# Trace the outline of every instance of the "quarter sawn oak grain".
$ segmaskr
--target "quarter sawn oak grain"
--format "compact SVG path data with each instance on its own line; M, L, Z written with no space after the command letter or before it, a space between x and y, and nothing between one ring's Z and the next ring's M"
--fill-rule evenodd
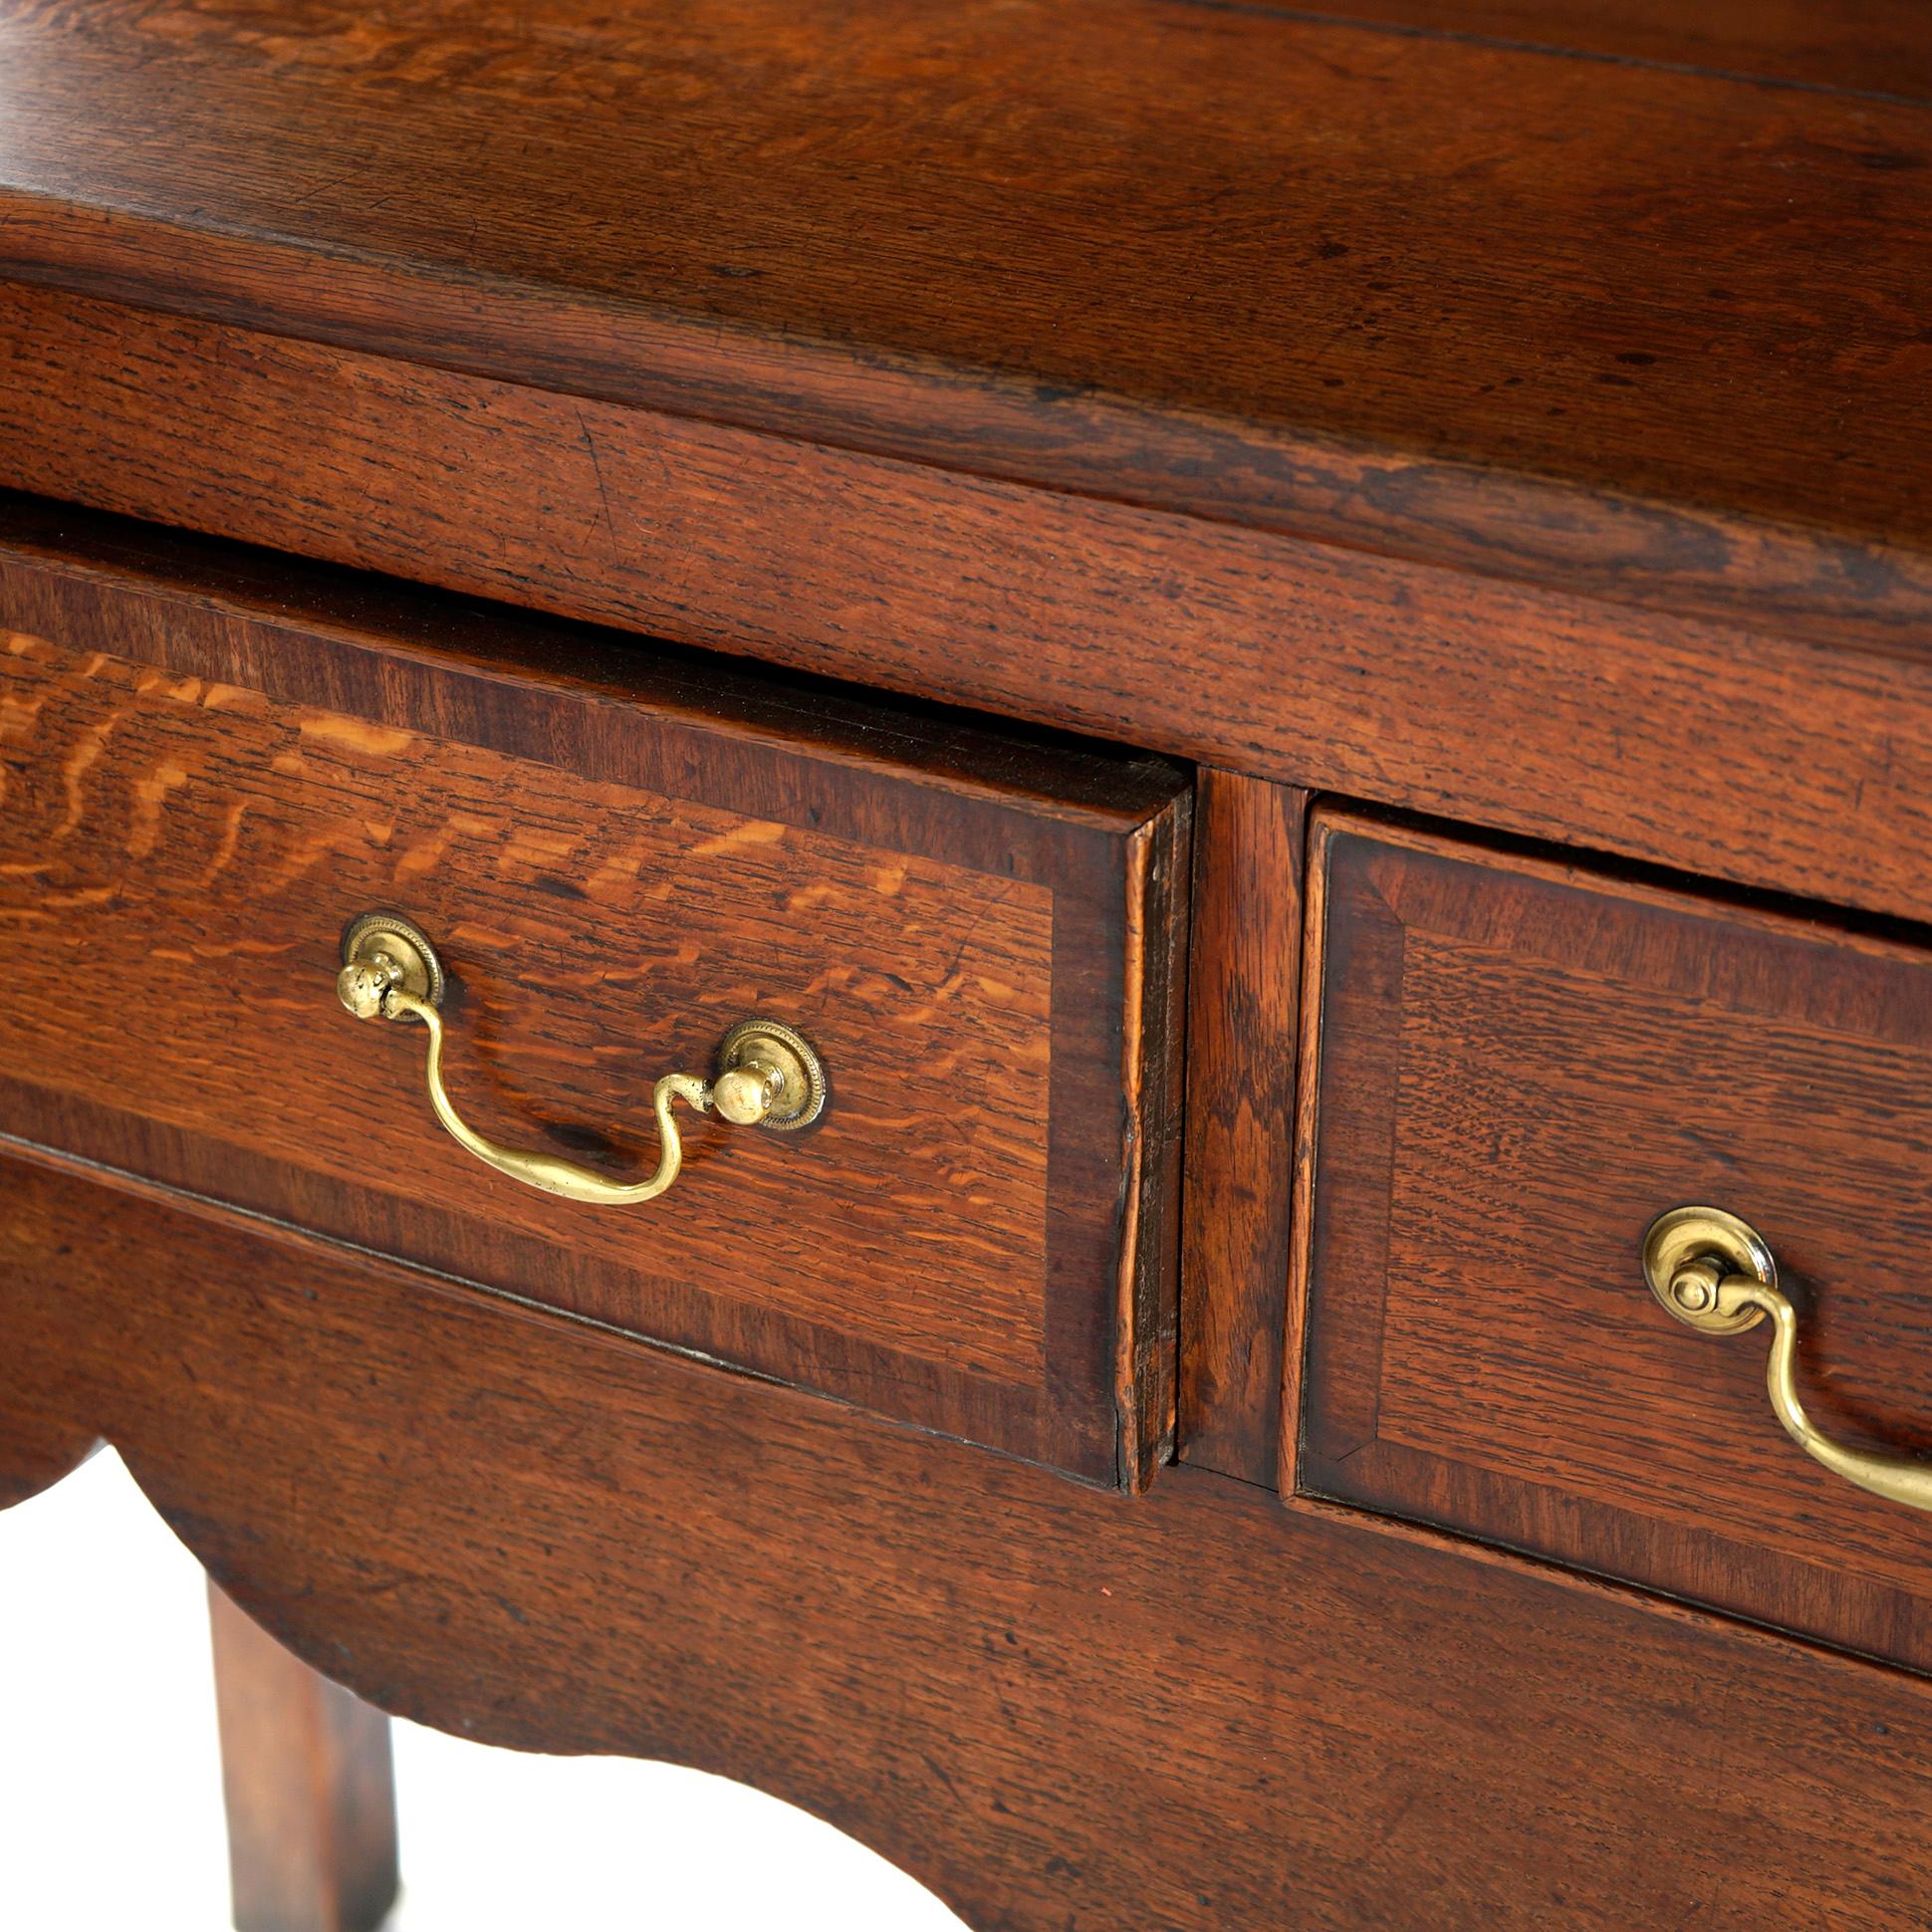
M9 77L0 189L0 477L18 486L1121 740L1245 773L1913 917L1932 916L1932 529L1919 473L1932 428L1922 297L1932 107L1872 96L1875 67L1912 92L1918 9L1843 1L1748 32L1728 6L1697 24L1650 0L1602 0L1561 48L1472 1L1399 26L1155 0L937 9L914 0L526 11L454 0L384 10L115 0L86 10L23 3L0 26ZM1713 720L1752 720L1711 756Z
M990 6L915 0L554 1L538 14L493 0L401 0L374 17L344 0L293 0L269 13L235 0L25 0L0 27L9 85L0 155L0 269L18 277L609 400L636 401L1043 483L1305 528L1351 541L1554 561L1584 532L1643 571L1653 536L1700 522L1925 546L1932 512L1912 478L1932 417L1924 375L1923 237L1932 208L1932 113L1918 103L1836 93L1828 55L1806 91L1616 59L1569 59L1452 32L1418 36L1284 8L1093 0ZM1828 0L1811 30L1913 86L1916 8ZM1637 0L1621 23L1581 21L1581 46L1685 42L1684 10ZM1508 479L1559 481L1567 515L1525 517ZM1717 20L1715 62L1749 70L1752 36ZM1349 475L1371 451L1425 458L1418 471ZM1493 26L1494 6L1433 7L1436 26Z
M0 1083L9 1129L590 1318L1106 1480L1145 1481L1171 1438L1185 795L1156 762L1001 742L996 734L844 701L811 716L768 698L733 714L728 677L697 699L703 675L636 677L581 639L550 637L551 668L493 657L484 616L432 654L379 631L346 635L285 572L275 604L220 616L124 573L81 574L0 562L0 915L12 947ZM500 1142L545 1146L623 1177L655 1163L650 1085L667 1071L706 1073L730 1023L759 1012L800 1027L828 1060L834 1095L824 1125L799 1135L739 1131L685 1115L686 1169L664 1199L624 1211L568 1203L489 1172L445 1136L426 1110L418 1031L351 1021L332 992L345 923L370 906L401 909L428 929L450 970L448 1079L472 1124Z
M758 1784L851 1831L930 1885L979 1932L1288 1932L1343 1926L1390 1932L1608 1932L1696 1924L1717 1932L1917 1932L1932 1871L1932 1707L1914 1679L1290 1511L1250 1485L1185 1467L1127 1499L537 1315L140 1189L112 1193L37 1163L7 1162L0 1236L0 1411L102 1430L227 1591L277 1636L386 1709L499 1744L669 1758Z
M1932 1667L1926 1517L1856 1490L1806 1457L1777 1426L1764 1391L1766 1331L1712 1340L1670 1320L1642 1283L1638 1245L1651 1218L1680 1204L1720 1205L1762 1230L1804 1307L1799 1374L1807 1410L1832 1436L1909 1453L1932 1449L1932 1326L1924 1291L1932 1164L1932 952L1772 913L1324 813L1312 865L1322 884L1308 1008L1316 1016L1311 1208L1300 1226L1300 1449L1283 1488L1415 1520L1624 1579L1924 1670Z
M1758 1339L1720 1347L1670 1325L1634 1274L1647 1215L1697 1192L1759 1220L1817 1306L1807 1393L1842 1432L1927 1444L1925 958L1896 920L1932 920L1931 35L1917 1L1346 0L1328 14L1255 0L89 0L0 4L0 551L11 682L0 891L61 945L13 947L0 1104L0 1502L34 1491L107 1436L233 1597L309 1660L386 1707L513 1744L680 1757L804 1802L926 1877L982 1932L1918 1931L1932 1879L1923 1563L1909 1532L1803 1461L1765 1411ZM329 995L334 927L387 885L451 950L454 1083L493 1125L620 1168L650 1154L624 1099L751 1001L805 1023L834 1061L826 1130L782 1147L697 1126L683 1190L619 1236L464 1168L423 1117L418 1040L346 1021ZM439 847L391 795L410 769L450 838ZM1802 896L1816 914L1739 905L1731 885ZM1642 883L1628 859L1711 882Z
M0 387L0 475L38 490L291 550L1126 742L1236 770L1895 913L1932 918L1932 600L1891 610L1912 580L1839 556L1813 561L1757 628L1735 605L1671 577L1664 606L1642 607L788 441L31 292L0 293L0 352L15 371ZM13 500L4 519L31 546L50 513ZM1752 725L1711 756L1712 720L1746 716ZM1731 550L1698 540L1686 554L1707 560Z

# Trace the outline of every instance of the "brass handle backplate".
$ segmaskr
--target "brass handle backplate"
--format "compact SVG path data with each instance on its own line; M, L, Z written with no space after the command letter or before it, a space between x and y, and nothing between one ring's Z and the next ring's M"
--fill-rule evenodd
M680 1171L683 1147L671 1104L679 1098L700 1112L713 1111L730 1123L782 1130L801 1128L819 1117L827 1098L827 1079L817 1053L794 1029L760 1017L741 1021L728 1029L718 1050L716 1075L709 1081L677 1072L656 1080L651 1096L661 1147L656 1171L640 1182L617 1182L558 1156L503 1147L467 1126L451 1101L442 1076L444 972L433 945L419 927L396 913L363 913L345 930L337 989L343 1005L359 1018L418 1022L427 1029L426 1087L431 1107L446 1130L474 1156L512 1178L564 1198L600 1205L632 1205L653 1199L670 1187Z
M1643 1240L1642 1259L1645 1278L1655 1298L1675 1319L1704 1335L1727 1336L1745 1332L1769 1315L1774 1327L1766 1379L1772 1407L1784 1429L1807 1454L1848 1482L1888 1500L1922 1510L1932 1510L1932 1464L1907 1456L1852 1449L1819 1432L1803 1407L1796 1388L1797 1310L1779 1284L1775 1257L1760 1233L1739 1218L1715 1207L1689 1206L1670 1210L1652 1223Z

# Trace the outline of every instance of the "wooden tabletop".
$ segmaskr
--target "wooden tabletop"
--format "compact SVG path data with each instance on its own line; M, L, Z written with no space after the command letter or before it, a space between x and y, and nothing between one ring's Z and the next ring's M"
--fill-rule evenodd
M1912 0L1687 6L1660 0L1343 0L1317 13L1231 0L395 0L377 7L327 0L13 0L0 23L0 276L1052 486L1489 568L1681 567L1696 544L1732 545L1738 570L1779 578L1784 546L1850 542L1848 596L1880 598L1932 540L1932 24Z

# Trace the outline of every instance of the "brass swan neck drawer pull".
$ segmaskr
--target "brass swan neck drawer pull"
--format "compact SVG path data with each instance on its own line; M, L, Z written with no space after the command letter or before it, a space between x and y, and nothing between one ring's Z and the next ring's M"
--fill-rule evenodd
M1795 1383L1798 1312L1778 1284L1776 1262L1765 1240L1744 1221L1720 1209L1688 1205L1664 1213L1647 1230L1642 1249L1644 1275L1655 1298L1673 1317L1701 1333L1720 1336L1741 1334L1769 1315L1774 1326L1766 1379L1772 1406L1785 1431L1813 1459L1851 1483L1888 1500L1922 1510L1932 1510L1932 1463L1909 1457L1850 1448L1821 1433L1803 1408Z
M370 911L354 920L345 933L337 991L344 1006L359 1018L419 1022L427 1029L426 1087L431 1107L450 1135L485 1164L529 1185L572 1200L606 1206L631 1205L651 1200L668 1190L680 1171L683 1148L671 1104L678 1098L700 1112L714 1110L731 1123L783 1130L808 1125L823 1109L827 1089L824 1069L810 1045L788 1026L761 1019L742 1020L727 1031L719 1051L719 1069L714 1081L676 1072L656 1080L651 1096L661 1143L657 1169L647 1180L620 1183L554 1155L504 1147L472 1129L458 1113L441 1077L444 1028L439 1010L446 978L433 946L421 929L396 914Z

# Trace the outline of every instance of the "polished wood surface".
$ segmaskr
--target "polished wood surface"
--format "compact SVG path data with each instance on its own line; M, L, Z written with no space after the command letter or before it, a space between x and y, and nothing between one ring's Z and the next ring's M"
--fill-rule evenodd
M0 1231L0 1409L99 1427L221 1583L264 1626L385 1708L500 1744L672 1758L763 1786L852 1832L932 1886L979 1932L1280 1932L1321 1926L1439 1932L1705 1926L1716 1932L1917 1932L1932 1871L1932 1710L1921 1682L1738 1628L1291 1511L1249 1484L1184 1467L1130 1499L456 1290L423 1275L35 1163L8 1163Z
M1849 48L1911 90L1918 9L1846 1L1770 18L1602 0L1542 42L1472 0L1385 25L1208 5L717 7L696 16L419 4L372 27L318 0L276 14L121 0L82 12L22 3L0 26L11 62L0 200L0 479L25 488L1137 744L1244 773L1914 917L1932 917L1932 591L1920 288L1932 109L1877 97ZM1710 756L1714 718L1752 718Z
M1801 1373L1818 1419L1853 1440L1932 1452L1932 1320L1922 1319L1932 908L1932 28L1917 2L1269 0L0 0L0 625L11 633L0 896L18 916L0 1058L0 1502L41 1487L105 1436L248 1614L378 1706L513 1745L680 1758L800 1801L918 1873L983 1932L1918 1929L1932 1885L1927 1597L1918 1521L1835 1484L1781 1436L1762 1394L1762 1338L1708 1342L1667 1320L1635 1270L1648 1217L1702 1195L1761 1224L1814 1313ZM454 1084L492 1130L627 1168L651 1152L625 1099L752 1004L800 1022L834 1066L825 1129L784 1143L698 1126L680 1189L620 1228L470 1169L426 1120L417 1041L342 1018L328 986L341 918L386 898L448 935Z
M376 1932L397 1896L398 1876L393 1769L388 1719L288 1653L212 1582L209 1598L235 1932Z
M1777 1426L1764 1391L1766 1332L1717 1340L1692 1333L1657 1307L1637 1265L1642 1232L1657 1213L1687 1203L1726 1207L1762 1230L1805 1308L1799 1372L1805 1405L1825 1431L1865 1447L1932 1451L1932 1315L1924 1291L1932 1158L1932 951L1795 916L1324 814L1318 823L1310 1009L1320 1020L1311 1119L1312 1191L1298 1293L1306 1302L1300 1452L1286 1487L1434 1525L1619 1577L1922 1669L1932 1665L1925 1516L1854 1489L1806 1457Z
M1282 1359L1295 1137L1304 838L1308 802L1305 794L1208 770L1199 775L1196 796L1189 1001L1186 1190L1183 1223L1179 1453L1182 1459L1270 1485L1277 1480Z
M1524 51L1697 70L1738 80L1782 82L1792 86L1923 103L1932 100L1932 43L1919 8L1891 0L1700 0L1690 7L1662 5L1659 0L1568 0L1559 8L1540 0L1336 0L1318 9L1324 15L1418 32L1508 42Z
M365 611L351 635L285 572L275 602L217 614L82 553L42 569L0 557L1 917L14 949L0 1079L7 1129L585 1317L1107 1480L1145 1481L1171 1436L1185 792L1158 762L1035 744L852 701L812 713L780 691L744 716L697 665L651 677L584 638L511 638L480 614L429 649ZM685 1118L686 1168L662 1200L624 1211L566 1202L491 1173L441 1132L424 1101L420 1032L352 1021L333 994L343 926L367 907L399 908L430 931L451 974L449 1083L473 1126L628 1178L655 1165L650 1085L674 1069L707 1074L726 1028L753 1013L798 1025L828 1061L834 1096L822 1124L791 1135Z
M0 1411L0 1507L10 1507L37 1495L79 1466L98 1445L98 1438L90 1431L45 1415L28 1417Z
M1187 759L1895 913L1932 917L1932 607L1897 618L1883 601L1908 578L1888 570L1868 601L1855 558L1828 560L1822 615L1797 581L1773 617L1741 626L1739 609L1675 580L1669 608L1633 605L793 442L50 295L0 292L0 478L121 511L199 525L275 546L1152 748ZM14 501L5 522L31 545L50 513ZM1752 725L1711 756L1712 720L1749 716ZM1699 541L1686 554L1706 562L1731 550Z
M1447 0L1396 24L1275 7L1098 0L968 7L921 0L728 0L715 4L409 0L372 21L343 0L297 0L269 16L232 0L16 0L3 25L9 108L0 144L0 271L585 395L636 401L1041 482L1511 567L1575 547L1672 555L1709 512L1737 546L1731 568L1781 586L1750 525L1925 544L1932 510L1914 481L1931 418L1921 303L1932 125L1922 92L1925 34L1913 1L1826 0L1781 32L1730 3L1700 32L1659 0L1513 25L1498 0ZM1530 518L1490 473L1570 484ZM1810 85L1772 88L1750 79L1758 50ZM1876 554L1860 590L1885 596Z

